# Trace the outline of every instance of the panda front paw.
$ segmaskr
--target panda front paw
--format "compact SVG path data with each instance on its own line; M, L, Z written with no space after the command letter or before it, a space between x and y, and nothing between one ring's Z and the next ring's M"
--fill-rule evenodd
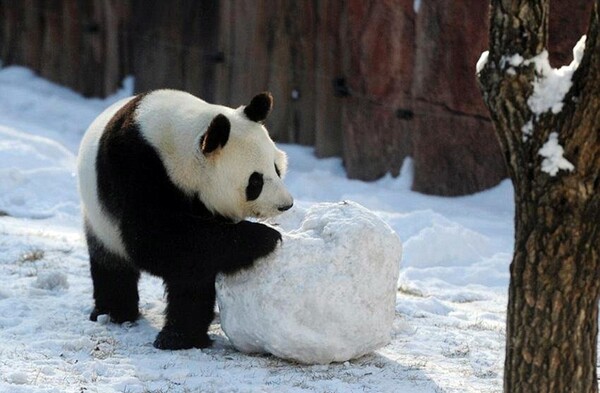
M282 239L281 233L275 229L264 224L246 221L242 221L236 225L235 241L231 243L236 247L235 252L232 253L227 263L220 266L220 271L229 274L235 273L240 270L251 267L257 259L267 256L275 250L278 244Z
M254 241L255 249L257 253L256 258L263 257L273 252L276 248L279 242L282 242L282 236L280 232L273 228L269 226L255 222L256 226L256 233Z

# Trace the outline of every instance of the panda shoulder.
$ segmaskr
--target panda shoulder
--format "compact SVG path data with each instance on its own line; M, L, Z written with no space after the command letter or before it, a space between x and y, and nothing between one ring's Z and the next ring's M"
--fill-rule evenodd
M123 129L130 128L137 125L136 120L136 111L140 104L144 99L145 94L139 94L135 96L120 100L108 108L94 121L90 127L90 130L102 130L103 139L111 140L113 136L119 135Z
M173 89L158 89L160 90L155 90L145 93L143 98L140 103L139 110L142 111L146 108L154 110L159 110L162 108L171 110L177 108L185 107L190 105L207 104L205 101L187 92Z

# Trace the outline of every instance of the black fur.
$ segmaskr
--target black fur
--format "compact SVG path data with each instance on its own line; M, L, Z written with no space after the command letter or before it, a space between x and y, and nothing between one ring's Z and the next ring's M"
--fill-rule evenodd
M260 195L264 186L264 182L263 175L257 172L253 172L250 177L246 189L246 197L247 201L252 201L257 199Z
M229 121L226 116L219 114L213 119L204 135L201 137L201 149L204 154L208 154L220 148L224 147L228 140L231 126Z
M273 98L270 92L264 92L255 96L251 101L249 105L244 108L244 112L249 119L256 122L262 122L267 118L271 111L273 104Z
M140 269L163 278L167 291L166 323L154 344L159 349L174 349L210 346L207 330L212 320L215 300L214 285L215 275L219 272L231 273L251 265L256 259L272 252L281 238L280 232L261 224L245 221L234 223L225 218L211 213L198 197L189 197L172 183L158 154L142 137L138 126L133 119L135 109L144 96L138 96L116 113L107 126L100 142L96 168L98 177L98 194L105 211L118 222L130 261L123 261L134 271ZM95 248L104 249L90 232L91 245L92 275L95 293L115 285L122 272L112 263L104 263L104 259L92 257ZM119 305L133 295L121 296L120 288L112 298L96 297L96 313L108 311L112 319L120 321ZM118 257L105 251L110 260ZM105 299L100 305L97 299Z

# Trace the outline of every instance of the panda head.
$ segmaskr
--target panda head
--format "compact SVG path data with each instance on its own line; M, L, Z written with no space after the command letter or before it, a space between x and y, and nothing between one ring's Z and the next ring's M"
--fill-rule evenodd
M201 163L199 190L199 197L209 210L236 221L249 217L264 218L275 216L291 208L294 200L282 182L287 169L287 158L284 152L278 149L270 137L263 123L271 111L273 100L270 93L261 93L253 98L249 105L215 115L197 141L196 148L198 158Z

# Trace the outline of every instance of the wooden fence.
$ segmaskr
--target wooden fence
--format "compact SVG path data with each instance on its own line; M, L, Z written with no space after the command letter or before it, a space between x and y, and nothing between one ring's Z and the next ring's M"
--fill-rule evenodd
M413 0L213 0L1 0L0 5L0 58L5 65L18 64L30 67L44 77L70 87L87 96L104 96L114 91L126 75L134 75L136 92L163 87L184 89L207 100L231 106L245 104L257 91L272 90L277 104L267 126L277 141L314 145L317 156L342 156L349 177L372 181L389 172L398 176L404 157L413 157L415 170L413 188L421 192L445 195L467 194L495 185L505 176L504 164L476 84L474 65L487 44L487 2L482 0L449 1L421 0L419 10ZM551 16L552 58L568 61L570 49L584 30L592 0L553 0Z

